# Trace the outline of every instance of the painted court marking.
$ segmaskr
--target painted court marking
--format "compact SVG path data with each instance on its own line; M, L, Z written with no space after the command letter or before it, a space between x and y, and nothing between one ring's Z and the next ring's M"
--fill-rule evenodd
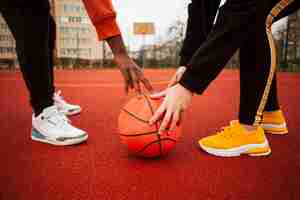
M78 84L68 83L60 83L58 82L54 85L61 87L69 87L73 88L80 87L90 87L88 88L95 87L105 87L103 88L112 87L122 87L125 85L122 83L82 83ZM150 83L153 85L161 85L168 84L168 81L154 81ZM12 78L5 78L1 79L0 77L0 81L23 81L22 79ZM81 80L77 81L78 83L80 81L81 83ZM76 82L76 81L75 79L74 82Z
M81 87L94 88L98 87L107 88L124 87L124 85L121 81L121 83L60 83L59 81L54 84L59 87L79 88ZM169 81L151 81L151 84L154 85L165 85L169 83ZM0 81L24 81L20 78L0 78ZM236 79L237 78L224 78L220 80L223 81L232 81ZM85 81L87 80L72 80L72 82L80 82Z
M60 83L56 83L58 84L54 84L60 87L124 87L124 84L118 83L106 83L92 84L94 83L88 84L76 84ZM160 81L156 82L152 82L151 81L152 85L161 85L166 84L169 82L167 81Z

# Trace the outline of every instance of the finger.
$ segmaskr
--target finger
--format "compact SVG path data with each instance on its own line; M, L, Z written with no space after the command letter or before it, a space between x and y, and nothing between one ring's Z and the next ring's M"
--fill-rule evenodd
M159 99L165 97L167 93L167 89L166 89L162 91L157 93L151 94L150 97L152 99Z
M136 70L130 70L130 72L132 79L133 88L136 92L140 94L141 93L141 89L138 78L136 72L137 74Z
M123 70L122 68L121 72L124 79L124 89L126 93L127 94L128 94L130 81L129 75L127 70Z
M154 90L149 80L143 77L141 80L146 89L150 92L154 92L152 91Z
M135 91L139 94L143 93L142 92L141 86L139 81L135 82Z
M142 82L145 87L150 93L153 92L153 88L149 80L144 77L144 75L143 70L139 68L135 68L134 70L137 78L138 80L138 81Z
M128 72L130 79L128 80L128 84L130 89L134 89L134 86L133 79L130 72Z
M161 134L164 130L165 132L166 128L170 122L173 113L171 109L168 109L166 114L163 119L163 120L159 129L159 134Z
M126 82L125 81L125 85L124 89L126 94L128 94L129 90L129 84Z
M127 77L126 81L127 87L128 92L129 90L134 88L133 81L130 73L129 70L126 70Z
M172 117L172 122L170 128L171 131L174 131L176 129L176 125L178 124L180 117L180 111L179 110L175 111L175 112Z
M165 111L166 110L165 103L164 101L162 104L157 110L149 121L149 124L152 125L158 121L161 117Z

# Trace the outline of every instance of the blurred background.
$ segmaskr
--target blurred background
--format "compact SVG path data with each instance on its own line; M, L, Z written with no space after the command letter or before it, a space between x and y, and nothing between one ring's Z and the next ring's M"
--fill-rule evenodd
M150 1L130 0L128 1L116 0L113 1L118 14L118 21L125 40L126 46L131 55L141 66L154 68L173 67L178 66L179 60L179 54L185 33L186 25L188 0L154 0ZM70 69L89 68L99 68L114 67L112 54L108 46L103 42L98 42L96 33L86 13L82 0L53 0L51 5L52 9L52 13L55 18L57 25L57 37L55 55L54 59L56 68ZM279 69L285 71L300 72L300 10L298 12L277 23L273 29L274 35L277 41L279 64ZM4 20L0 13L0 69L13 70L19 68L15 50L15 42ZM151 25L153 29L147 34L137 33L133 24L145 22ZM228 68L239 68L239 63L238 52L227 65Z

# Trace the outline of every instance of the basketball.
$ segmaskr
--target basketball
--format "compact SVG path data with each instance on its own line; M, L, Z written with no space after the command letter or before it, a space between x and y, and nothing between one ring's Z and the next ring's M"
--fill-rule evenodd
M175 146L177 142L180 137L181 133L180 125L177 125L176 129L172 131L171 130L167 130L158 135L158 130L160 126L160 121L155 124L151 126L148 123L148 122L159 107L162 100L153 100L149 97L145 95L140 95L133 98L123 107L119 116L118 123L119 133L122 143L127 147L129 152L132 154L143 157L152 158L164 156L168 154Z

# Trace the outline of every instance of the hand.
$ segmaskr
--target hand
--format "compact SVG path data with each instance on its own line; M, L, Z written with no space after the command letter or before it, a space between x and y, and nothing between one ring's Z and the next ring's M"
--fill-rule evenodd
M149 96L152 98L159 98L165 96L165 98L162 104L161 105L154 114L152 118L150 119L149 124L152 125L157 122L157 121L163 117L163 119L161 125L159 129L159 134L160 134L164 131L165 131L169 124L171 124L169 130L173 131L176 127L177 123L180 121L182 113L189 105L191 101L192 97L192 92L191 92L179 84L176 84L176 85L172 87L165 90L165 91Z
M127 94L129 90L130 89L134 89L137 93L141 93L141 84L140 86L141 82L149 92L153 92L153 88L149 80L145 78L142 69L129 57L125 55L121 55L123 56L117 56L116 55L115 60L123 76L125 84L125 90Z
M182 77L185 71L186 71L186 67L184 66L180 66L172 77L168 84L167 88L161 92L154 95L153 96L152 98L155 99L164 97L163 94L166 94L166 90L171 87L177 84L178 84L178 83Z
M129 90L130 89L134 89L136 92L141 93L141 88L140 83L142 83L148 91L152 92L153 89L149 81L144 76L142 69L129 57L125 47L123 39L121 35L118 35L111 37L106 40L108 43L114 55L116 63L120 69L121 72L123 76L125 84L125 90L127 94Z
M184 66L180 66L177 70L175 74L173 76L169 82L168 87L169 88L175 85L179 82L183 75L186 70L186 67Z

